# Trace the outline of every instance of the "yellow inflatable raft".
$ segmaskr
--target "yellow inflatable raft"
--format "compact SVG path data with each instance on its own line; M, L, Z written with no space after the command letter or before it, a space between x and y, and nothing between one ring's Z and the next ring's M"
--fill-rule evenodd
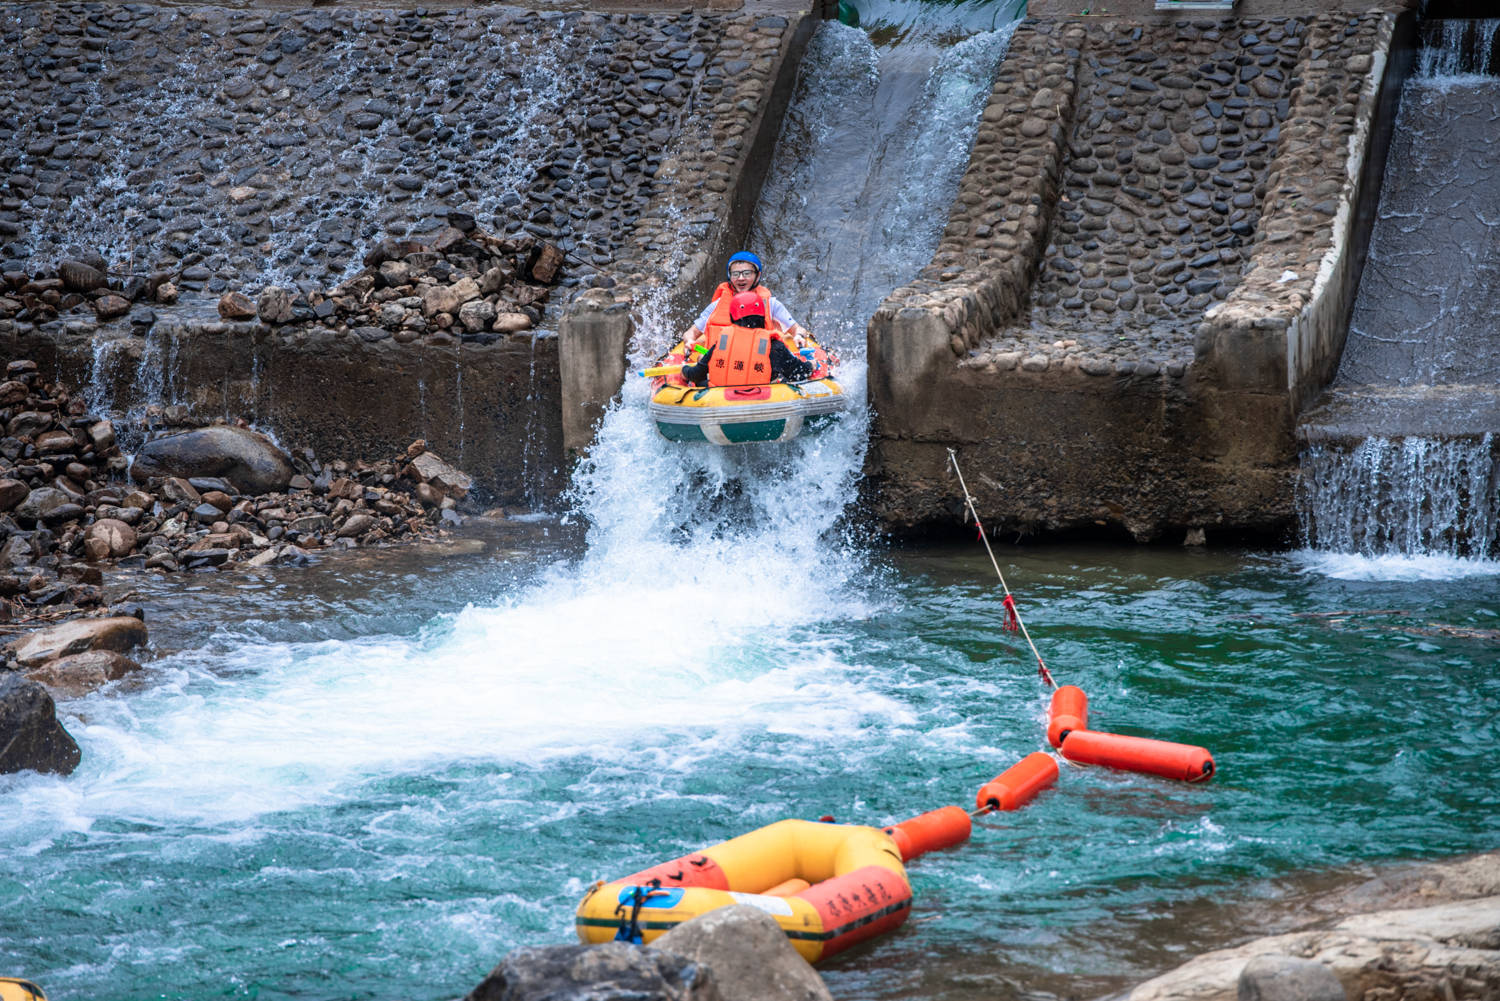
M737 387L697 387L686 383L677 371L684 362L686 344L679 344L647 372L655 374L649 410L658 432L668 440L723 445L791 440L803 433L819 430L835 420L848 404L843 389L829 374L835 359L809 338L806 349L815 367L810 379L799 382Z
M802 957L813 963L901 925L909 914L912 896L896 841L877 828L788 819L618 880L596 884L579 904L574 921L580 940L588 944L616 940L651 942L665 932L708 911L734 904L750 904L772 915Z
M31 981L19 978L0 977L0 1001L46 1001L46 997L41 988Z

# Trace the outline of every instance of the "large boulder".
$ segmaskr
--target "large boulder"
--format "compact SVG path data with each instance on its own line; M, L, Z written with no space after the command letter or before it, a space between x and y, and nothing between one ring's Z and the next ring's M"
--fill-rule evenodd
M833 1001L821 978L791 944L775 920L760 909L747 905L737 905L714 910L676 927L654 941L650 947L709 967L724 1001Z
M524 948L511 952L463 1001L563 1001L568 998L591 1001L720 1001L721 996L708 969L678 956L622 943L613 942L600 945L574 945Z
M119 680L142 669L140 664L118 652L107 650L93 650L58 658L26 672L26 677L44 685L51 692L67 697L81 696L109 682Z
M137 453L131 467L132 477L141 482L154 477L221 477L230 481L241 493L260 494L284 490L295 472L289 457L265 436L247 429L228 425L216 425L164 436L145 443Z
M81 754L77 744L57 720L53 698L42 685L12 672L0 671L0 775L26 770L65 774L71 773L79 763Z
M1279 955L1262 955L1250 959L1243 968L1237 982L1237 1001L1347 1001L1343 985L1329 966L1311 960Z
M12 648L22 668L31 668L67 655L93 650L107 650L123 652L146 642L148 636L146 626L139 619L129 616L77 619L27 634L13 643Z
M1320 987L1300 965L1301 977L1261 975L1284 964L1263 959L1267 956L1289 957L1325 966L1338 981L1346 998L1414 999L1453 998L1457 1001L1486 1001L1500 996L1500 895L1425 907L1368 913L1346 918L1330 929L1298 932L1257 939L1242 946L1207 953L1172 971L1141 984L1123 996L1123 1001L1240 1001L1243 991L1261 990L1263 997L1313 999L1312 990L1329 991L1325 979ZM1248 969L1255 985L1241 981Z
M53 514L72 502L72 497L56 487L40 487L30 491L18 504L14 511L14 516L23 523L40 523L51 519Z

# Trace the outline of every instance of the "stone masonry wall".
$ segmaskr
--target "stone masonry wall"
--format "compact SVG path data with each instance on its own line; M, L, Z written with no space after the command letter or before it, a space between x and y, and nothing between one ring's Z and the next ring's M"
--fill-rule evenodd
M473 330L408 312L398 343L302 308L290 323L226 324L211 315L219 291L274 282L309 296L359 272L363 255L380 240L430 241L456 212L499 236L550 241L566 251L561 284L612 298L613 273L658 284L680 274L685 262L667 260L664 247L700 249L734 212L746 150L801 19L721 12L547 13L512 9L259 11L90 4L0 6L0 66L16 85L0 97L0 305L0 351L32 354L78 381L97 377L100 356L122 371L172 340L184 374L205 371L194 353L212 349L220 377L183 393L206 416L246 416L313 440L292 442L382 455L422 432L442 455L467 454L482 485L498 496L551 495L565 476L556 417L562 398L553 318L528 308L540 331ZM96 254L110 267L111 290L130 297L164 279L183 291L179 304L143 303L119 319L101 319L89 297L49 292L32 280L62 258ZM541 455L518 452L532 408L475 406L507 393L492 381L521 385L550 421ZM124 408L142 388L126 378L113 400ZM378 378L360 378L361 351Z
M968 455L992 517L1016 531L1124 529L1140 540L1211 526L1274 534L1289 524L1294 446L1291 426L1304 387L1328 366L1352 286L1327 273L1349 240L1349 222L1393 18L1373 13L1212 21L1027 22L1018 29L992 97L941 247L915 282L892 293L870 324L871 386L878 419L868 470L876 511L893 527L954 523L961 519L961 497L944 469L950 445ZM1276 344L1244 336L1271 327L1308 345L1305 375L1299 375L1283 336L1279 380L1246 379L1234 359L1275 354Z
M560 324L564 444L572 457L592 442L594 427L624 379L626 352L639 319L654 324L662 346L686 324L676 325L675 314L703 302L722 278L722 261L737 248L748 226L795 81L798 64L817 19L805 12L786 16L771 14L740 18L727 26L717 59L708 65L703 90L694 96L703 113L690 119L660 165L657 193L636 221L618 258L572 299Z
M18 84L0 95L1 232L5 260L52 259L89 249L136 270L176 269L183 290L253 284L279 275L326 284L356 269L367 247L385 237L432 232L452 207L468 211L491 233L534 233L593 265L614 260L633 219L657 192L656 170L687 115L702 115L728 19L717 15L544 13L497 7L450 10L354 10L263 12L210 7L27 4L0 7L0 72Z

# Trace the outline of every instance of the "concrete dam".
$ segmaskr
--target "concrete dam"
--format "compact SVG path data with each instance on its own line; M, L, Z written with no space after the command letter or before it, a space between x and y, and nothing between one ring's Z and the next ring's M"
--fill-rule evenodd
M798 82L818 69L809 44L833 12L772 4L536 12L508 8L278 11L78 4L0 8L8 71L24 84L6 95L0 343L121 412L153 405L204 418L244 417L291 441L354 455L392 452L417 435L468 469L497 503L544 508L556 498L621 388L645 327L681 329L721 276L724 257L747 243ZM1247 0L1228 10L1165 10L1133 1L1087 17L1060 3L1032 2L993 67L945 208L928 209L925 260L871 281L864 331L842 333L844 354L863 357L869 417L861 497L874 520L893 533L948 533L966 522L947 450L960 454L993 529L1022 535L1087 534L1166 542L1293 538L1299 519L1300 455L1325 435L1307 418L1331 384L1336 404L1367 327L1362 291L1393 131L1420 50L1434 46L1404 2L1303 12ZM474 226L500 240L549 242L566 254L551 298L511 305L521 330L387 308L389 322L352 323L319 304L338 300L379 241L458 240ZM116 275L171 280L182 297L107 317L64 289L32 287L44 266L92 252ZM211 308L224 291L286 288L303 306L289 315L226 321ZM810 256L794 278L797 290L840 281L839 264ZM1491 404L1481 386L1462 405L1476 422ZM185 123L196 144L161 127L164 118ZM770 261L768 284L793 286Z

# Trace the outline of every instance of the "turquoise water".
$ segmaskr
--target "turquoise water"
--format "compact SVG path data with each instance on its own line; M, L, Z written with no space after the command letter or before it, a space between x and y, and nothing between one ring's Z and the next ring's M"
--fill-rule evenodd
M0 776L0 957L4 970L37 978L54 999L442 999L462 996L512 947L572 940L572 911L588 886L792 815L883 825L947 803L970 804L979 785L1042 744L1047 696L1028 651L1006 632L992 570L977 542L905 550L865 536L850 522L867 440L862 410L822 437L753 450L670 449L650 431L642 385L629 383L575 482L569 514L484 529L479 552L350 553L270 576L124 577L146 608L155 648L142 676L59 707L85 756L72 777ZM1261 928L1281 897L1354 877L1375 864L1495 848L1500 792L1488 760L1497 738L1500 565L1443 560L1166 549L1034 547L999 551L1026 621L1057 679L1089 692L1094 727L1209 746L1220 774L1200 787L1064 765L1059 785L1021 812L980 822L970 843L914 862L915 914L902 930L821 967L836 998L1067 999L1105 994ZM850 140L831 124L859 122L876 178L930 122L983 102L971 63L1001 57L1005 36L925 48L933 26L893 5L864 11L903 45L896 53L838 25L822 29L788 121L798 124L766 187ZM931 248L899 247L910 261L845 251L830 265L816 255L948 204L937 182L888 207L877 199L762 203L755 223L778 290L843 353L851 400L864 398L863 329L879 282L855 278L920 266ZM683 324L647 302L633 356L653 358ZM962 167L969 141L953 129L938 161ZM938 34L970 31L937 17Z
M85 760L70 779L22 775L0 779L9 810L0 823L0 950L10 970L37 978L54 998L445 998L461 996L511 947L571 940L571 912L587 885L791 815L883 824L945 803L969 804L978 785L1042 744L1046 694L1027 651L1005 632L992 572L977 545L907 550L833 544L816 567L768 554L736 568L740 540L698 542L704 576L682 570L710 604L687 615L665 565L625 581L567 528L543 521L508 530L479 555L348 558L238 588L216 579L183 602L142 583L156 642L167 652L132 691L105 691L61 706ZM900 932L822 967L839 998L1085 996L1122 986L1240 936L1234 915L1280 887L1384 862L1496 848L1500 787L1490 770L1500 704L1494 639L1433 635L1433 623L1479 631L1500 628L1500 568L1256 553L1090 548L1000 550L1024 616L1057 679L1088 691L1094 727L1207 745L1221 769L1208 787L1065 765L1059 785L1022 811L981 822L969 844L913 863L914 917ZM1324 612L1410 610L1410 614L1323 618Z

